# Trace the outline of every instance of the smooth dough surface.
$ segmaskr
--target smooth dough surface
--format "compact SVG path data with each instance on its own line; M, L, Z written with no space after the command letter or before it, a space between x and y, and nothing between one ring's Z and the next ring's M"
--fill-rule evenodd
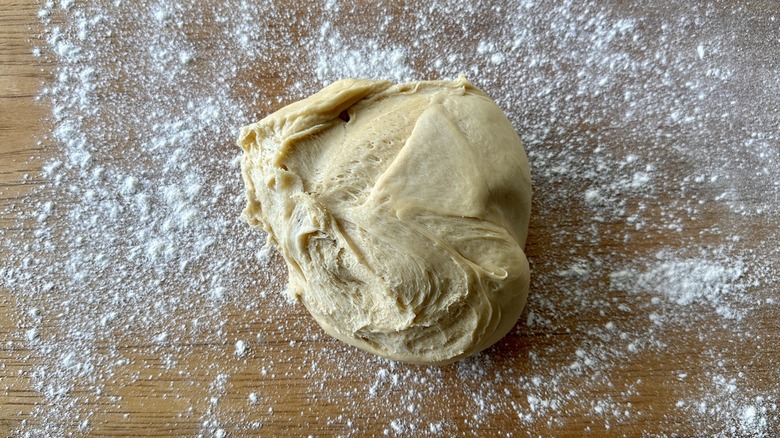
M490 98L461 77L453 81L432 81L398 84L382 81L348 79L338 81L309 97L288 106L258 122L243 128L238 143L243 148L242 169L248 201L243 217L251 224L263 228L282 254L289 270L288 296L301 301L325 331L340 340L384 357L414 363L442 364L461 359L489 347L511 330L525 305L529 284L529 270L524 250L530 210L531 184L527 160L521 141L503 112Z

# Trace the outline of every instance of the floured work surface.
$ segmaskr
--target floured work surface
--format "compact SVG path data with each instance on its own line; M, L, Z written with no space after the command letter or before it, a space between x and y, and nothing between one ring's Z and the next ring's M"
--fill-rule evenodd
M4 432L52 435L81 430L88 433L243 435L485 434L514 431L515 435L564 433L771 436L778 433L777 309L778 118L777 8L771 1L744 6L692 7L687 3L649 8L584 4L429 6L406 10L363 4L352 7L246 6L233 2L178 6L63 3L49 7L1 5L3 50L2 179L2 391L0 426ZM509 336L476 358L445 368L407 366L376 359L325 336L302 310L283 301L281 260L257 250L260 237L237 219L243 203L233 138L236 129L345 76L401 80L453 77L463 72L506 111L528 149L535 195L527 247L532 283L526 312Z

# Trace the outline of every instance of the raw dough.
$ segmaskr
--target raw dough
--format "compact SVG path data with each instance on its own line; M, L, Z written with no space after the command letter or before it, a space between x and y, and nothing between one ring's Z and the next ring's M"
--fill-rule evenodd
M510 122L492 100L461 77L456 80L419 82L394 85L385 81L344 79L243 129L238 142L243 149L242 168L248 202L243 216L249 223L263 228L285 258L289 273L288 296L301 301L325 331L340 340L384 357L413 363L442 364L458 360L489 347L511 330L524 306L529 288L529 268L523 250L527 233L531 194L530 175L524 149Z

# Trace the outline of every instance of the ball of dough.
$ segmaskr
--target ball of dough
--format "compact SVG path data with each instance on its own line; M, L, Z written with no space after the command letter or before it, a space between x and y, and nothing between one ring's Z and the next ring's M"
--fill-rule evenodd
M524 250L530 211L531 184L527 159L521 142L507 118L492 100L461 77L453 81L427 81L394 85L386 81L344 79L243 129L238 142L243 149L242 170L248 201L243 217L251 224L263 228L285 259L289 273L288 296L301 301L324 330L342 341L387 358L413 363L444 364L472 355L494 344L514 326L525 304L529 285L529 269Z

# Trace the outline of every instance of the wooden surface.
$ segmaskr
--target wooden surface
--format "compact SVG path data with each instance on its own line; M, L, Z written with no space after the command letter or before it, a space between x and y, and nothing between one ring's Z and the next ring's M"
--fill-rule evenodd
M46 68L34 59L31 54L33 33L31 29L37 25L35 18L37 8L31 3L13 4L5 1L0 8L2 19L0 26L0 123L0 190L0 202L4 206L19 203L31 187L19 183L29 175L33 175L39 170L37 157L43 152L37 146L36 133L41 133L41 122L46 115L46 109L35 102L34 98L48 72ZM7 290L0 290L0 334L4 346L0 351L0 378L9 388L0 405L0 429L9 436L22 419L29 414L34 404L42 399L32 388L27 374L32 367L34 360L27 349L13 347L11 343L19 343L24 336L16 327L16 315L18 311L13 295ZM0 218L0 226L7 228L20 225L12 217L4 216Z
M310 336L319 331L301 306L283 306L283 315L275 308L273 318L247 317L243 309L228 304L224 310L226 341L221 344L196 344L182 338L168 348L127 341L117 347L132 361L101 381L102 397L96 397L90 386L76 388L71 397L81 397L90 424L85 432L96 436L133 434L139 436L196 435L204 431L203 419L216 418L230 436L254 435L273 436L384 435L399 410L387 415L384 405L406 401L403 390L383 392L379 398L349 401L343 396L351 387L356 395L376 383L376 371L340 373L337 368L379 367L378 362L325 336ZM701 365L706 350L722 350L722 375L742 375L754 394L777 392L780 329L773 308L751 314L751 328L762 336L745 335L737 347L731 334L723 332L721 344L717 320L698 322L713 327L706 342L697 338L697 332L682 330L669 348L645 351L612 367L609 385L588 384L589 376L582 376L585 395L546 413L555 424L537 420L529 424L520 421L516 412L493 412L477 428L470 427L474 394L489 394L477 379L468 382L458 377L459 367L445 367L439 372L435 395L421 398L413 415L442 418L446 434L461 432L468 435L497 436L512 432L519 436L536 435L580 436L588 431L594 436L650 436L664 434L695 436L703 432L682 418L674 403L682 398L696 399L696 385L679 381L678 370L686 369L688 383L712 380L711 370ZM53 68L31 53L40 32L35 3L4 0L0 4L0 207L27 205L41 161L57 152L40 148L37 142L50 133L47 104L34 99ZM31 372L42 359L25 341L15 291L0 290L0 432L6 437L39 421L32 411L57 407L33 387ZM558 355L544 361L561 364L572 359L583 326L601 327L610 320L629 327L646 327L647 315L637 312L621 315L592 313L561 317L562 330L554 332L521 327L488 352L493 368L528 367L529 372L544 373L526 359L531 349ZM558 267L554 258L563 254L556 229L580 227L583 216L571 213L585 207L562 205L534 215L527 250L538 279L551 276ZM774 219L761 216L742 218L716 207L704 207L698 223L683 232L692 236L718 222L723 230L742 229L742 247L776 245ZM645 235L642 231L628 230L629 239L608 238L588 250L599 256L618 251L646 253L663 248L677 248L685 239L678 236ZM595 399L607 400L638 415L615 422L598 415L570 415L576 403L588 403ZM780 42L767 40L738 39L748 53L755 52L756 67L778 71L765 45L780 51ZM255 339L260 332L264 342L252 346L246 358L236 361L232 339ZM509 384L494 389L528 407L528 393ZM604 300L634 302L634 298L608 288L606 278L590 279L604 285ZM748 292L768 297L780 297L777 283L769 281ZM330 351L320 357L320 366L335 368L328 374L311 374L312 351ZM214 386L222 367L232 370L226 388L215 391ZM763 203L758 187L743 194L746 206ZM83 418L60 418L62 429L77 432ZM184 376L164 363L165 355L190 367ZM423 375L424 368L398 364L393 373ZM752 6L760 14L780 11L771 1ZM8 229L21 226L12 216L0 217L0 226ZM260 396L262 408L248 406L247 397L253 391ZM348 421L338 419L347 404L352 410ZM770 414L769 436L780 433ZM705 234L701 240L716 242L719 237ZM622 144L626 150L642 147L637 144ZM318 381L321 375L332 376L332 380ZM220 403L210 404L216 392ZM262 423L262 428L251 428L253 422ZM262 375L264 366L274 370ZM531 291L543 288L536 282Z

